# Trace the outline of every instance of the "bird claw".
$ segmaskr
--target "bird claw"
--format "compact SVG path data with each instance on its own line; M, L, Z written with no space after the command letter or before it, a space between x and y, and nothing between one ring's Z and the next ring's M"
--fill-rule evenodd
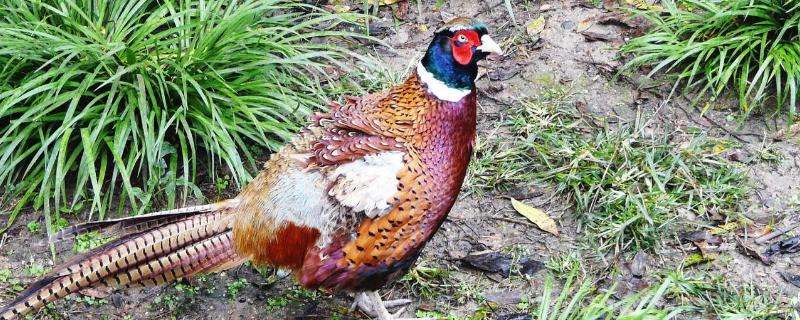
M351 307L351 312L357 308L372 317L382 320L399 320L401 315L406 311L406 306L413 301L409 299L398 299L386 301L383 301L377 293L373 291L374 292L362 292L357 294L353 304ZM391 313L387 310L389 309L399 308L395 313Z
M409 299L397 299L393 300L383 301L383 304L385 308L389 309L393 309L399 307L404 307L412 303L413 301Z

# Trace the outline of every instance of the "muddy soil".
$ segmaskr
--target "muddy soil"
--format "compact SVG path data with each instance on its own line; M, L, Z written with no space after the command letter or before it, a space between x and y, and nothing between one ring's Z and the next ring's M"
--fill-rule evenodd
M753 161L742 163L753 183L752 196L742 214L759 223L785 226L800 222L795 210L800 201L800 149L796 141L774 142L769 137L783 125L757 116L740 124L726 118L726 110L712 110L702 115L679 96L664 104L670 86L656 86L643 90L639 89L642 79L613 78L620 63L617 48L638 30L622 23L599 23L614 9L600 8L588 3L569 1L513 1L513 19L503 0L473 1L453 0L437 6L436 1L411 1L405 14L384 6L371 24L372 32L395 48L374 48L389 67L406 73L426 47L434 30L452 16L476 17L484 21L507 52L505 58L484 62L479 82L479 135L489 134L517 99L537 95L542 89L558 84L572 86L576 101L583 101L589 111L601 116L630 120L638 114L644 114L653 119L654 134L663 134L664 130L686 130L699 127L711 136L737 141L736 151L749 156L758 155L767 147L780 156L774 161ZM397 283L383 291L385 298L412 298L416 302L407 308L406 317L434 310L461 318L485 313L490 319L509 319L518 316L518 305L534 298L541 289L546 271L538 271L529 277L513 276L507 278L466 268L461 261L468 253L484 250L500 251L542 262L548 261L550 257L587 249L580 244L577 220L567 206L565 198L550 193L548 186L520 185L527 203L541 208L557 217L561 235L556 237L526 223L510 206L507 193L463 194L440 230L426 248L418 264L422 270L445 270L447 277ZM365 318L364 314L349 311L352 297L346 293L307 292L296 287L289 276L270 270L259 272L247 266L220 274L190 281L177 287L141 289L112 294L103 299L72 298L38 313L34 318L103 319L210 319ZM798 289L781 278L777 271L800 273L800 258L781 256L769 267L737 251L736 243L722 243L716 250L731 259L720 259L703 266L704 270L741 283L751 283L778 293L787 300L798 293ZM31 234L24 225L17 225L1 241L0 269L8 268L25 284L32 279L26 271L33 263L47 267L53 264L42 233ZM696 248L671 241L648 259L650 270L671 270ZM628 255L591 260L596 270L609 270L632 256ZM0 284L0 299L7 301L13 297L12 285L7 281ZM525 30L537 18L545 18L540 32ZM33 217L36 213L27 213L20 221Z

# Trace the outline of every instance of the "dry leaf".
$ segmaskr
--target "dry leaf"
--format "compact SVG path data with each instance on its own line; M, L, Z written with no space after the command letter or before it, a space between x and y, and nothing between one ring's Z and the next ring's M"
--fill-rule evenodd
M526 25L526 31L529 36L534 37L538 37L539 34L544 30L545 26L545 18L541 16L540 17L532 20Z
M796 123L786 128L784 128L778 131L772 138L775 141L782 141L791 138L796 135L800 134L800 123Z
M579 33L584 36L585 39L589 42L593 42L600 41L607 42L613 40L613 36L611 35L596 32L588 31L583 31Z
M379 4L380 5L389 5L397 3L401 1L406 1L404 0L380 0L378 1L374 0L370 0L369 3L371 5Z
M727 150L727 146L723 144L715 144L712 151L714 155L720 154L721 153Z
M713 235L721 235L726 234L739 228L740 228L740 224L737 222L730 222L719 226L710 228L710 234Z
M543 211L537 208L532 207L523 203L512 198L511 200L513 208L519 213L535 224L541 229L554 235L558 236L559 234L557 227L556 222Z
M346 5L333 5L330 9L335 13L346 13L351 11L351 10L350 6Z
M761 262L766 265L770 265L773 263L768 255L766 256L760 253L754 248L752 246L748 245L739 237L735 237L740 252L746 256L757 259Z
M652 4L647 1L643 0L626 0L627 3L641 10L662 11L664 11L662 7L656 4Z

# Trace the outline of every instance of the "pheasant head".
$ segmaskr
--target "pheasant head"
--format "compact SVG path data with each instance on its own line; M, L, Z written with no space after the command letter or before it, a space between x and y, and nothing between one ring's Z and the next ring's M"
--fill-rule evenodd
M489 36L487 28L483 23L467 18L457 18L450 21L437 31L424 56L417 67L417 72L423 82L427 84L430 91L440 99L446 101L455 102L460 100L471 92L474 88L478 70L477 62L492 54L502 55L502 51L499 45Z

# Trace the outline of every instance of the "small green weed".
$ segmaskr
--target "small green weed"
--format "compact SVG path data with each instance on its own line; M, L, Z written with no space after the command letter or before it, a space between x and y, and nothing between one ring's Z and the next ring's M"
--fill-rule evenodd
M218 196L222 194L229 186L230 184L230 180L229 176L226 175L225 177L219 178L216 179L215 184L216 192Z
M105 237L98 232L94 231L78 235L75 239L73 246L73 251L77 253L83 253L109 242L112 238Z
M26 224L26 226L27 228L30 233L35 234L39 233L40 229L40 224L36 221L31 221Z
M417 318L433 319L442 320L480 320L487 319L487 315L484 309L480 309L472 315L465 317L457 316L452 314L435 311L429 311L417 310L415 314Z
M759 148L756 152L756 158L758 161L775 164L779 163L785 159L785 156L777 146L771 143L766 143Z
M34 261L32 261L25 271L27 275L32 277L37 278L41 277L48 272L49 268L45 268L41 263Z
M289 298L295 301L304 301L313 300L318 297L318 292L315 290L308 290L298 286L297 286L292 289L286 294Z
M0 269L0 283L7 284L9 289L14 292L19 292L24 290L24 287L19 279L15 278L11 270L9 269Z
M79 295L77 296L70 298L76 302L85 304L87 306L94 307L98 307L106 304L109 302L105 299L101 299L88 296Z
M281 296L274 296L276 297L271 297L267 299L266 304L267 309L270 310L275 310L283 308L289 305L290 300L286 298Z
M573 251L568 254L559 254L551 256L545 263L545 267L559 279L563 280L568 278L570 275L580 271L582 272L582 268L583 264L581 258L577 252Z
M202 274L193 277L193 283L195 283L197 288L203 288L205 293L210 295L214 293L216 288L210 283L209 274Z
M452 298L456 304L462 305L471 302L479 303L480 304L485 302L485 297L483 296L484 286L483 286L476 282L459 281L454 285L455 289L452 293ZM451 292L446 292L442 289L442 294L448 294Z
M150 306L157 308L163 308L171 313L174 318L186 312L188 307L193 304L200 290L198 287L185 283L180 282L173 286L174 292L168 292L155 298Z
M7 269L0 269L0 282L5 283L6 283L11 279L13 275L11 270L6 268Z
M70 225L69 221L64 218L59 216L60 217L57 217L53 223L54 229L57 231L59 231L69 226Z
M444 0L436 0L434 6L434 10L441 10L441 9L444 5L447 2Z
M290 305L294 305L298 303L304 303L308 301L317 299L318 295L318 292L314 290L307 290L301 287L297 286L284 293L277 296L271 297L267 299L266 303L269 310L275 310L279 309L284 308Z
M189 297L195 297L199 291L198 287L190 284L184 283L178 283L174 285L174 289L179 293L185 295Z
M227 287L227 294L229 299L233 299L237 297L240 291L250 284L249 283L246 279L242 278L228 284Z

